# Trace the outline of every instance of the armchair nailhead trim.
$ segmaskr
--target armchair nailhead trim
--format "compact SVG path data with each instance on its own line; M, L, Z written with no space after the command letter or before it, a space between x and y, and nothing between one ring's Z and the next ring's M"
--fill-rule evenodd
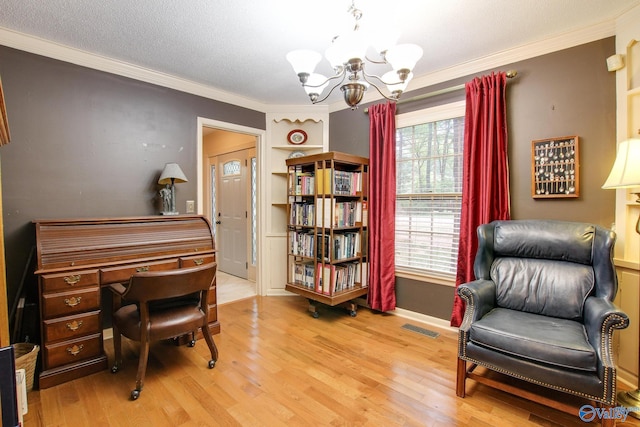
M615 393L612 395L613 399L607 399L604 395L601 397L592 396L592 395L553 385L531 378L526 377L503 369L468 357L461 357L462 359L487 368L500 373L542 386L570 394L576 395L590 400L594 400L606 404L611 405L615 404ZM610 368L607 368L608 371Z
M616 372L615 363L611 360L611 356L613 353L613 334L615 329L624 328L625 323L625 319L616 314L611 314L603 321L601 332L601 351L603 359L604 371L604 383L603 398L611 402L610 404L615 404L616 396L616 381L612 381L612 378L616 379ZM608 388L611 388L611 396L607 399L605 395Z

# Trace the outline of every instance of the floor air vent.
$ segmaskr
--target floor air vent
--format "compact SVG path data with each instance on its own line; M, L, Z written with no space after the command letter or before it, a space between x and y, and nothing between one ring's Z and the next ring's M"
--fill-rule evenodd
M431 338L437 338L439 335L439 333L420 327L414 325L408 324L403 324L402 328L415 332L422 334Z

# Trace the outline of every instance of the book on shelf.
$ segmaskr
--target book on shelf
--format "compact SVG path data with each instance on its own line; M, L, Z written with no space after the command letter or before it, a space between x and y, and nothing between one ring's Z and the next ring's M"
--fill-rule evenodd
M333 194L340 195L356 195L362 191L362 173L358 171L355 172L351 171L336 170L333 175Z
M291 265L292 270L291 275L294 284L308 289L314 290L315 284L315 267L313 263L307 262L292 262Z
M305 195L314 194L315 184L315 178L314 173L310 172L304 172L301 167L298 166L291 170L289 174L289 194L294 195Z
M336 267L331 264L320 264L322 271L322 293L326 295L330 295L333 293L331 288L332 286L332 276L335 271Z
M319 234L317 241L317 249L316 247L317 259L321 262L329 262L332 258L330 240L330 234Z
M290 224L297 226L315 226L315 213L316 215L315 207L313 203L301 202L291 202L290 217Z
M351 171L335 170L331 168L316 168L316 191L318 195L349 195L354 196L363 190L363 173L359 171Z
M364 227L368 227L368 203L367 199L362 201L361 210L361 214L362 226Z
M317 195L329 195L331 192L331 184L332 180L333 172L331 168L317 168L316 171L316 189Z
M334 260L338 260L347 259L359 256L360 252L361 237L359 233L351 232L346 233L334 234L333 239L333 246L332 250Z
M367 258L368 256L368 232L367 228L362 230L361 239L361 254L363 258Z
M296 256L315 257L315 236L313 231L302 231L294 230L289 233L289 253Z
M357 285L364 287L368 287L368 263L355 262L340 264L318 264L316 268L316 292L329 295L355 288Z
M333 227L355 227L363 221L363 202L359 201L339 201L335 198L319 197L316 203L316 215L318 227L328 228Z
M369 267L369 263L367 262L360 262L362 263L358 263L356 271L356 279L360 279L360 286L363 287L368 287Z
M336 233L332 236L329 234L319 234L317 240L317 259L321 262L339 261L359 256L361 251L361 238L359 233L353 232L349 232L345 233Z

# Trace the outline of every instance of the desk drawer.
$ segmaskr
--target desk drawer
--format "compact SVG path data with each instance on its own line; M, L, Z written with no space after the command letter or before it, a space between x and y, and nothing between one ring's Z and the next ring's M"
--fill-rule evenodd
M42 295L42 312L44 319L50 319L54 317L71 315L92 310L98 310L100 306L100 290L99 286L88 288L83 288L68 292L51 293Z
M49 274L41 276L42 290L44 292L49 292L62 290L64 291L89 286L98 285L98 270L85 270L83 271L70 272L55 274Z
M210 263L215 262L215 254L207 254L203 255L199 255L186 257L180 257L180 267L192 267Z
M104 285L114 283L124 283L128 282L131 276L137 272L148 271L164 271L179 268L179 260L177 258L162 261L134 264L102 269L100 271L101 284Z
M73 363L101 355L102 353L102 334L98 333L89 336L74 340L67 341L56 344L46 344L44 354L46 369L49 369L64 365Z
M93 311L93 312L49 320L44 320L44 342L50 343L51 342L74 338L92 333L100 332L100 311Z

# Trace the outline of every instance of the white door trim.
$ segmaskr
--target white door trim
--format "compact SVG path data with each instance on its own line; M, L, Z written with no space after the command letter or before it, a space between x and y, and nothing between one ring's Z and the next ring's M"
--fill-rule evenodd
M202 215L204 211L203 200L203 144L202 127L204 126L228 131L248 134L256 137L257 177L257 205L258 219L256 232L258 252L257 257L257 269L256 273L257 293L260 295L265 295L267 278L263 276L267 262L263 239L263 230L266 230L266 206L264 186L267 181L263 175L265 170L266 134L266 130L259 129L216 120L198 117L197 122L197 213Z

